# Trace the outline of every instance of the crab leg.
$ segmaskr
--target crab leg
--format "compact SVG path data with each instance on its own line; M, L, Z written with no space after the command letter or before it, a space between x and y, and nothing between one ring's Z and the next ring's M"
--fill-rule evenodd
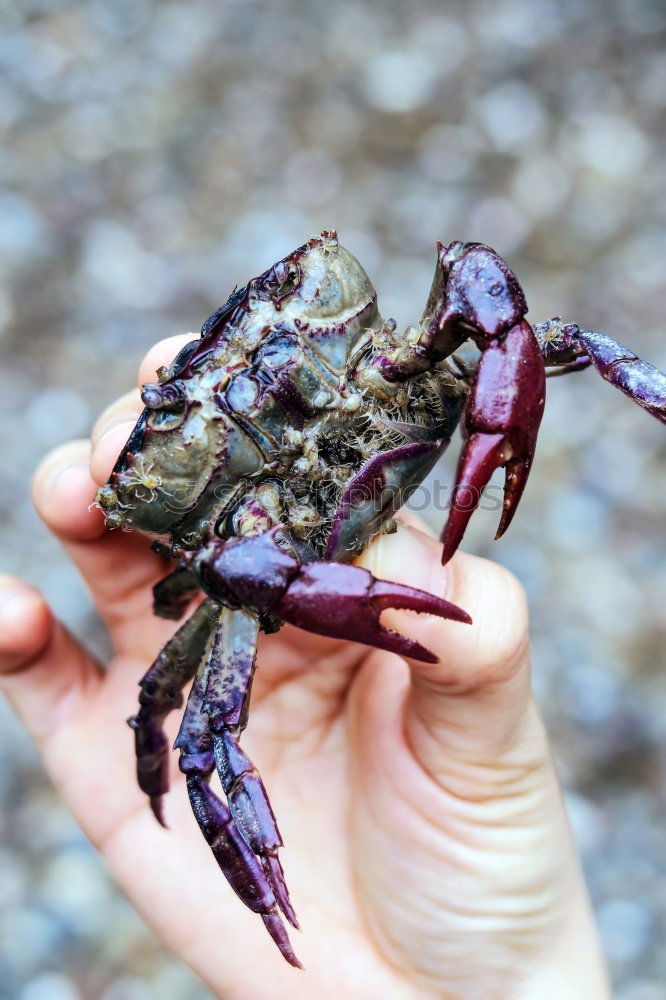
M535 330L545 362L549 365L563 365L562 371L573 371L591 364L604 379L662 422L666 422L666 374L640 358L627 347L605 334L583 329L574 324L564 324L558 316L536 326Z
M294 927L299 927L290 901L277 851L282 842L263 784L255 768L239 746L238 739L246 721L259 627L258 617L251 612L220 607L215 637L206 658L199 668L176 743L181 752L180 767L186 775L191 804L201 830L226 878L241 900L254 912L260 913L271 936L289 963L300 967L278 912L278 906ZM228 807L210 789L208 783L216 764L228 802Z
M442 562L446 563L457 549L472 514L478 505L482 492L497 467L505 467L506 473L503 510L496 536L500 537L508 528L525 487L533 459L537 436L545 401L545 374L539 346L530 326L525 320L513 327L504 337L480 343L483 352L475 373L465 413L463 436L465 441L458 465L451 509L442 537L443 547Z
M238 744L238 736L231 730L226 728L213 737L216 764L219 776L235 823L247 845L259 858L267 880L284 915L295 928L300 928L288 894L283 871L277 852L283 844L263 783L253 764Z
M213 739L217 769L234 820L248 846L259 856L267 878L286 917L298 929L298 923L290 901L277 851L283 844L264 786L254 766L238 745L239 734L246 726L259 626L257 615L241 609L234 611L222 606L218 627L206 667L206 679L202 710L207 716Z
M287 934L278 914L275 896L258 859L242 837L227 808L208 786L209 775L194 767L187 774L187 787L193 811L204 837L209 845L218 864L237 895L248 908L261 915L266 927L285 959L295 968L303 968L292 948Z
M153 611L155 615L166 619L178 621L182 616L199 589L198 585L185 565L179 565L153 587Z
M181 690L194 675L203 654L210 631L210 618L213 602L208 600L202 603L165 646L140 682L139 712L128 720L129 726L134 730L137 765L137 777L140 788L150 797L150 804L154 814L161 825L165 825L162 812L162 797L169 789L168 759L169 745L162 726L167 713L182 705Z

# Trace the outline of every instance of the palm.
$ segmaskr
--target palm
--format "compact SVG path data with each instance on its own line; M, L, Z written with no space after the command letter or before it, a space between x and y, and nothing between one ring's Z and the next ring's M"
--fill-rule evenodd
M293 942L309 973L325 983L335 964L337 988L351 996L360 982L372 981L395 996L408 977L434 983L443 963L457 952L456 936L462 929L456 857L463 847L474 849L474 818L461 816L456 799L426 773L427 751L421 761L405 739L403 703L410 692L408 665L397 657L285 628L261 643L250 720L244 744L263 775L286 841L283 857L289 886L305 933ZM116 878L150 923L216 989L243 982L257 990L256 953L261 948L273 990L279 977L285 996L311 995L311 981L301 984L293 971L282 965L258 919L242 908L220 875L194 821L174 759L171 793L167 801L168 833L159 828L134 780L132 738L122 721L135 710L138 679L174 627L152 617L150 587L164 570L141 539L106 536L86 546L84 571L119 652L98 686L67 707L68 719L49 742L47 762L87 833L104 853ZM419 543L426 557L410 571L422 579L440 571L437 563L427 566L427 554L435 544L406 527L411 554ZM413 930L424 911L448 923L447 939L429 939ZM456 629L472 655L479 639L463 627L419 617L419 629ZM400 561L396 538L370 550L367 563ZM469 906L482 909L488 872L481 865L476 886L467 886ZM131 564L131 578L118 597L118 577L111 567ZM433 826L450 840L446 851L433 849ZM413 634L418 619L396 611L404 629ZM413 727L418 746L427 750L428 734ZM534 762L517 760L519 770ZM174 735L178 712L170 720Z

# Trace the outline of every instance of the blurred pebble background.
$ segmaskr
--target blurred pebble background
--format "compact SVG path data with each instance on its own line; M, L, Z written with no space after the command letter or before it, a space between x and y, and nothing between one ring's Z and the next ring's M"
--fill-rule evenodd
M34 465L52 445L87 433L98 410L134 383L137 362L154 340L197 327L231 291L323 227L336 227L379 287L381 310L404 324L420 315L431 280L434 238L483 240L508 257L525 286L533 321L556 314L607 331L665 369L666 215L666 6L662 0L413 0L409 3L97 0L1 0L0 346L2 566L39 584L67 622L103 653L106 642L79 580L33 515L26 489ZM666 998L666 800L665 543L666 480L663 427L589 372L553 381L532 480L508 538L492 545L498 511L477 514L466 545L510 565L529 590L532 611L535 687L548 724L619 1000ZM20 1000L198 1000L207 995L186 970L163 952L120 896L48 783L26 737L3 704L0 715L0 996ZM453 449L435 475L449 486L455 459Z

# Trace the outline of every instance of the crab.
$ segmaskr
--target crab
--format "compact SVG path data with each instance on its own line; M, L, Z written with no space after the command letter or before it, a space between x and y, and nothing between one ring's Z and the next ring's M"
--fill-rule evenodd
M578 371L589 366L661 421L666 423L666 376L610 337L555 318L533 327L527 321L525 296L509 265L490 247L477 243L437 243L434 279L422 318L403 332L379 314L375 290L359 261L338 242L336 231L323 231L237 291L204 322L200 338L191 342L141 390L144 409L111 474L96 496L109 528L143 532L176 566L154 589L154 613L177 622L194 607L140 681L139 710L129 721L135 736L138 781L160 823L168 784L168 744L163 725L167 714L183 704L182 690L193 680L176 742L193 812L221 870L244 904L259 915L287 962L299 967L283 920L298 928L278 854L282 841L262 780L239 744L247 720L259 632L275 632L285 622L319 634L363 643L419 660L435 662L431 651L381 624L382 610L400 607L469 624L465 611L434 595L375 577L352 561L378 533L396 530L395 514L438 461L462 418L464 441L443 539L443 564L451 558L495 468L505 468L504 502L496 538L509 528L532 464L545 398L546 375ZM225 800L209 786L217 770Z

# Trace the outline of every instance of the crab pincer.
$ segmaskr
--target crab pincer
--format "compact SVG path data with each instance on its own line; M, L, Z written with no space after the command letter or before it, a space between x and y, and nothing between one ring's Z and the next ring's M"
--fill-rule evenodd
M443 549L442 562L447 563L456 550L484 489L496 468L505 467L506 473L503 509L496 537L500 537L508 527L524 489L532 462L545 401L545 373L539 345L531 326L524 318L527 308L521 288L507 265L495 252L480 244L453 245L443 252L442 265L448 266L447 309L440 321L445 330L447 325L464 330L475 342L482 354L475 373L465 411L463 436L464 444L459 461L449 517L442 535Z
M446 563L456 551L472 514L478 505L482 492L497 467L506 468L503 510L495 538L499 538L509 526L525 487L533 459L545 398L545 373L537 341L528 323L523 321L512 329L503 339L492 342L485 350L477 368L464 419L464 446L459 460L450 514L442 536L443 548L442 562Z
M275 612L286 621L306 630L322 635L359 642L425 662L437 662L437 657L418 642L382 625L380 621L381 612L390 608L426 613L469 624L472 620L467 613L450 602L423 591L396 583L375 579L369 571L353 565L331 562L318 562L303 566L275 608Z

